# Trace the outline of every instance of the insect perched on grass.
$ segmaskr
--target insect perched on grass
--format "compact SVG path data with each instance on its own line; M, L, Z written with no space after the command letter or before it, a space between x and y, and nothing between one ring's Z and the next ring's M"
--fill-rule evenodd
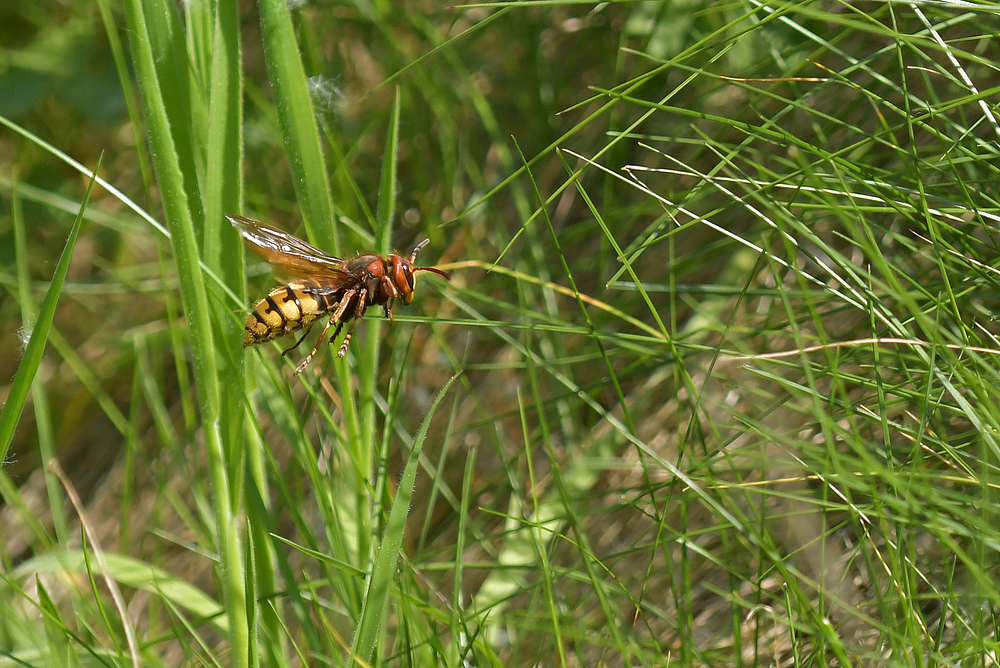
M342 359L346 353L355 326L369 306L383 305L386 318L393 322L392 307L397 298L406 306L414 299L415 271L428 271L450 280L448 273L436 268L414 266L417 254L430 240L425 240L417 244L408 259L392 253L386 257L373 253L361 254L348 259L334 257L294 236L258 221L239 215L227 214L227 218L240 233L248 247L273 265L298 279L272 290L267 296L256 303L247 319L243 339L243 347L264 343L306 327L302 337L281 354L287 354L299 346L317 319L331 315L314 348L295 370L293 375L298 375L306 368L322 344L331 325L338 325L330 342L335 341L348 317L352 322L337 355Z

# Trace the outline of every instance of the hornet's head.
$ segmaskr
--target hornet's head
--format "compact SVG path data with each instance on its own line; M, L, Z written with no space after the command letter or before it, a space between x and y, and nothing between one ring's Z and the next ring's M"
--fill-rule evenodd
M418 271L426 271L434 273L450 281L448 273L433 267L419 267L414 265L417 254L423 247L429 243L429 239L426 239L416 245L409 258L393 254L388 255L389 272L390 278L396 289L400 300L406 305L410 304L414 299L415 278L414 273Z

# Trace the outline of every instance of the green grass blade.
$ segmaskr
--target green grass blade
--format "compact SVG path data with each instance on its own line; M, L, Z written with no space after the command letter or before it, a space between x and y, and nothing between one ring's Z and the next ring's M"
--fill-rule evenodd
M371 461L375 446L375 397L381 345L381 333L384 327L381 319L370 318L366 322L366 333L356 373L358 377L358 404L360 419L362 451L359 458L361 462ZM390 251L397 181L400 103L398 90L385 143L384 158L381 174L375 234L375 248L378 253L384 255ZM359 546L359 553L367 552L366 546Z
M267 68L296 194L308 235L318 247L335 253L339 252L339 241L322 144L314 114L313 101L294 30L289 5L283 0L263 0L259 5ZM364 446L358 406L350 389L353 384L348 365L334 362L334 366L342 392L343 426L346 436L344 446L358 473L353 481L353 490L363 490L367 483L365 472L370 469L370 448ZM357 507L355 536L359 537L355 555L367 554L367 537L370 533L370 514L355 500ZM348 609L353 608L357 602L349 602ZM345 488L337 493L349 493Z
M30 389L41 360L75 246L84 218L84 213L89 203L96 177L92 177L45 296L39 311L38 317L11 385L10 392L0 414L0 462L5 461L15 429L22 413ZM100 159L92 174L100 169Z
M11 206L15 249L18 289L18 298L21 306L22 322L33 324L36 320L37 307L31 294L28 262L28 252L23 210L18 183L14 181ZM56 444L48 392L43 383L36 377L32 383L32 400L41 459L44 463L56 456ZM52 508L62 507L63 497L61 487L52 472L46 466L45 471L47 497ZM63 542L68 539L67 524L65 516L60 513L54 513L52 519L54 531L58 541Z
M335 252L339 251L338 236L333 223L335 219L322 145L313 109L313 103L295 35L288 3L283 0L263 0L259 4L267 65L275 102L293 177L293 182L309 238L320 247Z
M234 666L250 666L250 632L247 610L245 572L237 518L240 504L231 489L229 463L224 445L219 383L219 369L197 238L192 187L197 181L197 171L194 166L188 134L175 135L171 127L191 121L187 111L177 101L185 95L187 80L180 73L180 63L188 63L184 50L177 50L177 37L170 37L175 17L171 9L153 1L129 0L126 7L133 56L144 102L146 121L174 253L189 336L213 494L218 547L221 555L223 580L221 584L231 632L230 640ZM227 452L239 461L241 439L233 438ZM202 212L200 200L196 209Z
M381 174L378 204L376 215L375 246L377 252L383 255L388 254L391 250L392 224L395 213L396 197L398 186L398 164L399 152L401 103L400 92L397 87L395 94L391 115L388 122L388 128L384 151L384 156Z
M381 545L377 548L373 568L367 584L361 616L355 633L348 665L352 665L355 657L364 662L372 663L381 625L387 606L405 530L405 525L420 455L432 418L451 385L457 377L457 373L447 381L433 401L415 439L397 489Z
M109 0L96 0L100 13L104 29L113 57L118 78L121 85L128 116L131 122L132 135L136 145L136 157L142 177L143 182L147 189L152 187L153 183L152 168L142 132L142 113L136 91L136 86L129 68L121 38L117 30Z

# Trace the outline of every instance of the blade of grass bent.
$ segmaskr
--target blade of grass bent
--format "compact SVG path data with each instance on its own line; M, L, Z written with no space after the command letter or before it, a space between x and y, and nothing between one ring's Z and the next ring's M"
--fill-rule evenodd
M388 603L389 595L405 530L405 524L413 489L419 457L434 413L458 374L447 381L435 398L419 429L398 486L381 545L377 549L373 567L367 583L361 616L355 634L347 666L353 665L355 656L366 662L372 661L380 628Z
M28 267L28 254L23 209L21 205L20 186L15 180L12 185L11 215L13 226L18 295L22 316L22 323L34 323L36 319L37 307L30 288L31 282ZM36 376L32 384L31 390L40 459L45 462L54 457L56 449L49 401L44 382ZM61 508L63 503L61 489L57 480L46 468L45 473L46 491L50 508ZM67 540L67 527L64 514L55 511L52 515L53 528L59 544Z
M62 253L39 311L38 318L33 328L23 356L15 374L7 400L0 412L0 463L5 461L16 426L23 411L27 396L39 366L75 246L96 179L96 174L100 167L101 159L99 159Z

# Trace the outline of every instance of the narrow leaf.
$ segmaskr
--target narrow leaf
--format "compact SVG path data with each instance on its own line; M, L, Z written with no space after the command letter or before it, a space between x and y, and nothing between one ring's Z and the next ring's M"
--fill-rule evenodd
M101 163L99 159L73 225L41 307L23 356L15 375L8 398L0 414L0 462L5 461L16 426L23 411L28 393L39 366L79 233Z
M418 461L434 413L458 374L446 382L433 402L427 415L422 423L410 453L393 502L382 543L377 550L373 570L368 582L361 617L355 635L347 665L352 665L355 656L366 662L372 662L381 622L386 610L390 591L405 530L405 523L413 490Z

